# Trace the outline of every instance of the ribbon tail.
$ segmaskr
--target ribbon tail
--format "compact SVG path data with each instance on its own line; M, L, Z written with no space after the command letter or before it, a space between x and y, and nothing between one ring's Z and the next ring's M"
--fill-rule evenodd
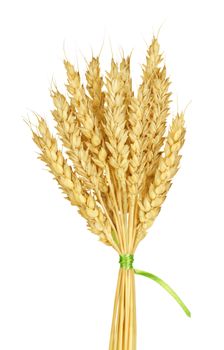
M149 278L156 282L164 288L176 301L181 307L185 313L188 317L191 317L191 313L190 311L184 303L171 287L168 284L158 277L150 273L143 271L135 269L134 270L135 274L144 276Z

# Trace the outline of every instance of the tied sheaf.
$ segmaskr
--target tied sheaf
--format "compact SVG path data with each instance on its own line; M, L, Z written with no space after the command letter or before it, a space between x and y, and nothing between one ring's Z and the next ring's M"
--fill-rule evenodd
M169 115L170 93L169 89L170 83L159 47L158 40L154 37L147 51L146 61L142 68L142 81L135 95L133 91L130 69L130 56L124 57L118 64L112 59L111 66L104 79L101 75L99 57L93 57L88 64L86 75L86 87L82 84L79 73L69 61L64 62L67 74L68 99L56 88L51 93L54 105L52 114L56 124L57 133L63 145L65 152L60 149L57 138L52 135L44 118L38 116L37 127L32 129L33 140L40 149L40 158L48 167L71 204L77 206L80 214L87 220L88 227L93 233L97 234L102 242L113 247L120 254L134 254L136 248L145 235L159 213L168 191L171 185L171 181L178 169L180 158L179 152L184 142L185 129L183 113L177 113L166 133L167 126L166 120Z
M64 62L67 74L68 99L56 87L51 93L55 109L51 112L56 123L57 138L52 135L44 118L37 116L38 122L36 129L32 129L33 140L40 149L40 159L46 164L71 204L77 206L79 212L87 221L89 230L98 235L102 242L113 247L120 256L120 266L115 297L110 337L109 350L136 350L137 340L135 274L145 276L159 283L180 305L189 317L190 311L170 286L153 274L140 270L134 269L132 265L136 248L143 238L159 213L171 184L172 179L178 169L181 156L179 152L184 142L185 131L183 113L178 113L172 121L171 126L167 127L166 120L170 113L169 107L171 94L169 90L170 83L159 47L158 40L154 37L147 51L146 61L142 68L142 81L135 95L133 91L130 69L130 56L124 57L118 64L112 58L110 70L103 79L101 75L99 57L92 57L86 72L86 87L82 84L79 73L68 60Z

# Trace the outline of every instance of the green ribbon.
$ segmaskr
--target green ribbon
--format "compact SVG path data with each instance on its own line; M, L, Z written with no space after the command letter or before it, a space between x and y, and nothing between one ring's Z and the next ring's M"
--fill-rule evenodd
M172 288L165 282L162 279L151 273L136 269L133 268L134 255L130 254L123 254L125 255L120 255L120 261L119 259L120 266L121 268L128 269L133 269L135 274L150 278L151 279L156 282L166 290L176 301L181 307L185 313L188 317L191 317L191 313L187 307L184 303Z

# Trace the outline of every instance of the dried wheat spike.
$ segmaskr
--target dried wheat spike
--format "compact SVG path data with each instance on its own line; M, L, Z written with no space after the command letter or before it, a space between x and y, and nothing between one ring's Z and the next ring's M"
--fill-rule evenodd
M105 94L103 91L103 80L102 76L101 78L99 57L92 57L92 59L89 64L86 73L87 87L87 91L89 92L91 104L91 108L92 112L100 122L104 117L104 104Z
M100 236L100 240L109 245L114 245L111 233L111 225L109 221L103 213L100 205L91 194L84 190L81 182L67 162L58 147L56 139L51 135L44 118L38 118L37 132L32 131L33 135L33 139L41 151L39 158L45 162L51 172L62 190L66 195L68 200L70 200L71 204L77 206L81 215L86 218L88 225L92 232Z
M179 152L184 142L185 129L184 126L184 118L183 114L178 114L173 121L169 132L167 137L165 146L164 153L160 158L152 182L151 182L147 193L143 199L143 201L139 201L139 217L140 223L138 227L138 234L136 238L136 245L145 236L148 228L152 225L160 210L161 206L165 199L168 191L170 187L172 178L177 172L181 156L180 157Z

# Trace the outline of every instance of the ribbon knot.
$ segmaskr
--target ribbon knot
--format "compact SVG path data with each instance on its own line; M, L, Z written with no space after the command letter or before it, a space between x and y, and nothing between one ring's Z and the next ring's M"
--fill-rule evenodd
M125 255L120 255L119 264L120 262L120 267L126 269L133 269L133 267L134 255L130 254L123 254Z
M161 286L172 296L181 307L188 317L191 317L191 312L172 288L165 282L160 278L148 272L142 271L143 270L138 270L133 268L134 255L130 254L122 254L124 255L120 255L119 264L120 262L120 267L128 270L129 269L133 269L135 274L137 274L151 279L158 283Z

